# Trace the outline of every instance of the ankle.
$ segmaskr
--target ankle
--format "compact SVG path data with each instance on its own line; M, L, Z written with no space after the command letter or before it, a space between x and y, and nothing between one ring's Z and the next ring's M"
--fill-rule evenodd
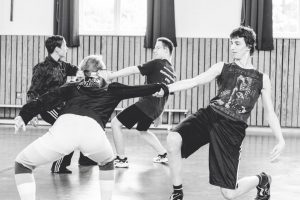
M183 188L181 183L180 185L176 185L178 186L173 185L173 189L174 193L183 193Z

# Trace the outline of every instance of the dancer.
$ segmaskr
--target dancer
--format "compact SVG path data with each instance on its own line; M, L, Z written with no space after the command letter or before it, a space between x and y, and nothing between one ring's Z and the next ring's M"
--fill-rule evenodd
M68 76L75 76L78 70L77 66L70 64L61 60L66 57L67 49L68 51L64 37L59 35L55 35L48 38L45 42L45 44L48 54L44 61L39 63L33 68L33 72L32 76L31 85L27 93L27 102L30 102L49 91L51 91L59 87L65 83ZM53 163L51 169L51 173L68 174L73 172L66 167L70 165L73 152L70 153L70 154L63 157ZM59 113L63 106L63 102L62 104L50 110L40 113L43 120L52 125L58 117ZM98 163L96 163L88 158L80 154L79 164L84 165L94 165ZM38 122L37 117L34 117L31 121L32 126L37 126Z
M138 102L128 107L112 119L112 125L113 137L116 149L117 156L115 162L115 167L125 168L129 166L127 157L125 155L125 147L122 130L122 125L129 129L130 129L136 124L138 124L136 128L146 143L153 147L158 154L158 156L153 159L153 162L161 163L165 163L168 161L167 156L167 152L158 139L155 134L148 130L153 121L157 126L161 118L163 110L168 98L166 97L159 98L150 96L140 98ZM173 43L167 38L162 37L158 38L153 53L154 59L142 65L129 67L123 69L108 75L108 78L111 79L123 76L127 76L133 74L140 74L146 77L146 84L157 83L162 83L169 84L174 82L176 77L171 62L172 53L174 48Z
M21 128L25 129L26 124L36 115L45 111L50 110L63 102L67 103L62 109L58 118L46 134L36 140L25 148L17 157L15 161L15 179L17 187L21 200L36 200L36 186L32 172L36 167L54 160L68 154L78 148L84 154L99 164L99 173L101 196L101 200L106 200L111 199L114 179L114 155L110 144L104 132L104 128L111 114L122 99L150 95L164 88L166 97L168 94L168 88L163 84L156 84L141 86L128 86L118 83L114 83L108 84L104 79L99 76L95 76L95 72L105 69L105 65L99 56L89 56L85 61L81 69L84 71L85 79L79 82L69 83L47 93L24 105L19 114L15 119L15 128L16 132Z
M270 160L273 162L278 158L284 147L285 143L277 116L274 111L271 96L271 84L268 75L257 71L251 63L251 57L254 51L254 47L256 38L255 32L250 28L241 26L233 31L230 35L231 43L231 49L233 56L233 63L228 63L218 62L205 72L193 78L180 81L169 85L169 91L174 92L187 89L210 82L216 78L219 89L216 97L210 100L209 106L199 110L184 120L170 132L167 138L169 159L169 162L174 190L170 198L173 200L183 200L182 177L181 178L182 165L182 158L187 158L202 146L209 143L209 167L210 173L209 177L210 184L220 187L221 192L225 199L234 199L256 187L257 191L256 200L266 200L270 199L270 192L271 176L263 172L257 175L242 178L237 180L238 167L242 142L245 136L245 131L247 127L247 121L253 108L259 97L261 95L269 124L277 140L277 143L271 152ZM160 96L158 92L155 96Z

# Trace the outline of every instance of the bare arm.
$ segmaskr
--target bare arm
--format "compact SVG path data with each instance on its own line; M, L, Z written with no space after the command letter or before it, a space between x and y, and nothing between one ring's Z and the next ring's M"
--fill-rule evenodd
M140 73L140 71L137 66L130 66L132 67L127 67L118 71L114 72L112 72L108 75L108 79L110 80L120 77L128 76L134 74Z
M194 87L200 85L207 83L213 80L219 75L221 74L223 67L224 63L222 62L220 62L213 65L213 66L206 71L197 76L193 78L179 81L172 84L168 85L170 94L172 92L189 89Z
M273 149L271 153L271 162L276 160L279 156L285 145L285 142L282 133L279 121L274 111L273 105L271 97L271 85L269 77L265 74L263 76L263 88L261 91L262 98L263 104L269 125L277 140L277 143Z

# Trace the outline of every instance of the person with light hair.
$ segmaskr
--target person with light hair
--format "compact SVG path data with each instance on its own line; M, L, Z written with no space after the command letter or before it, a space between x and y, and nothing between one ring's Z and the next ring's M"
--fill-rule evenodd
M106 67L100 56L96 56L92 55L87 57L81 62L80 66L83 76L78 78L78 81L68 83L54 90L48 92L23 106L19 114L15 119L15 130L17 133L20 128L25 129L27 123L35 116L43 111L51 109L62 102L66 102L59 116L47 133L30 144L18 154L15 160L15 179L17 187L21 200L36 200L36 187L32 171L40 165L50 162L70 153L76 149L80 150L83 154L99 164L99 177L101 196L101 200L109 200L112 196L114 181L114 154L111 146L105 134L104 128L112 113L121 100L141 96L150 95L162 89L166 92L164 96L168 96L168 90L165 84L155 84L140 86L129 86L118 83L108 83L104 78L99 75Z

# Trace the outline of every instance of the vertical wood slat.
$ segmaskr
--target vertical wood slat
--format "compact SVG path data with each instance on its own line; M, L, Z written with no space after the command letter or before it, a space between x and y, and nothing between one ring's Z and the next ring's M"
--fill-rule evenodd
M12 54L11 50L12 46L11 36L6 36L6 65L5 63L6 69L5 77L6 82L5 87L5 104L10 104L10 98L11 90L10 92L11 75L12 63L11 65ZM4 117L9 117L10 113L10 110L5 108Z
M22 48L22 81L22 100L21 104L25 104L26 102L26 93L28 89L27 87L28 77L28 59L28 38L27 36L23 36L22 43L23 41Z
M287 108L287 93L288 89L287 87L288 69L289 65L288 61L289 55L289 39L285 39L283 40L282 59L282 67L281 80L282 84L281 93L282 94L281 98L281 124L282 126L286 126Z
M294 85L294 77L295 61L294 63L295 57L295 53L294 55L295 47L295 39L290 39L289 45L288 56L288 64L287 83L287 91L286 96L287 94L286 115L286 122L285 126L287 127L291 127L292 126L293 110L293 99L294 93L293 95Z

